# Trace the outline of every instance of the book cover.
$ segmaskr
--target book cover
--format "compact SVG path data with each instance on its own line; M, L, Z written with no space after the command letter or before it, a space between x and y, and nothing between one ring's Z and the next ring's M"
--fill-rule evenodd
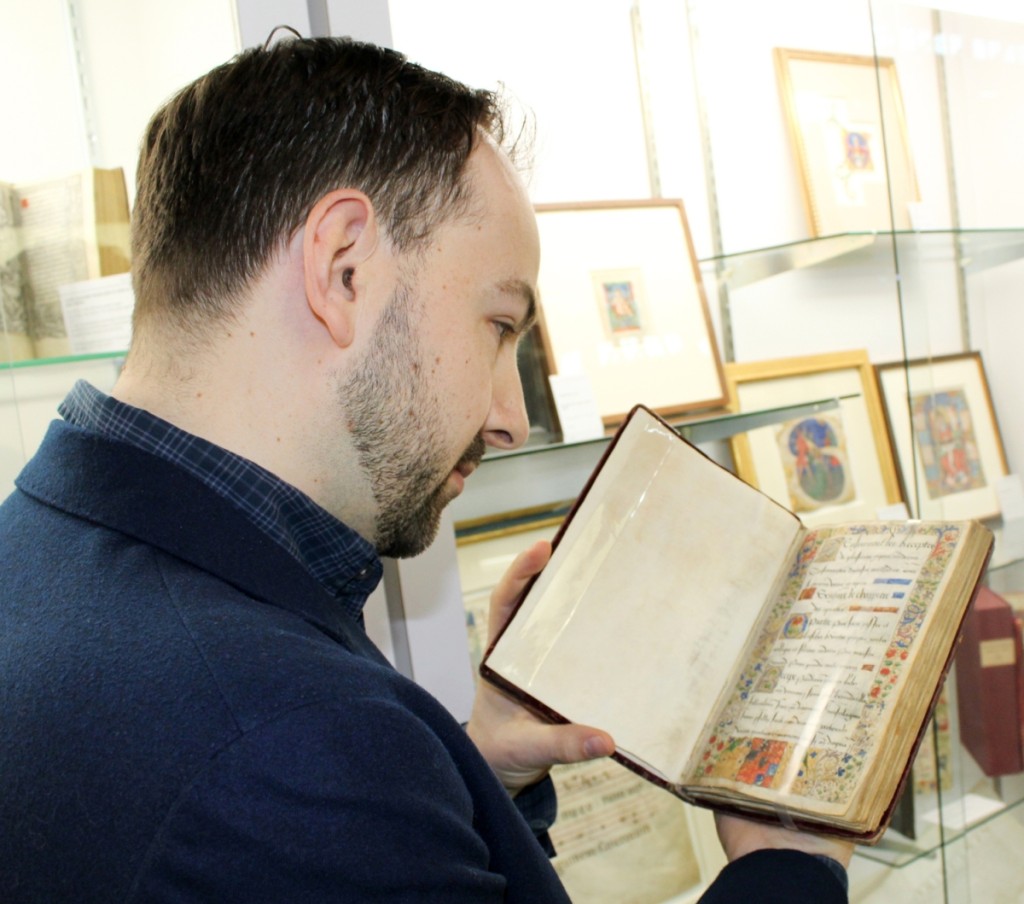
M28 297L24 256L17 225L15 196L12 185L0 183L0 329L2 329L0 349L0 361L18 361L33 357L33 349L29 328Z
M798 517L701 453L649 410L639 405L620 429L556 538L551 561L531 584L480 666L484 677L550 719L591 724L607 730L617 739L616 760L691 802L873 842L884 830L948 668L966 610L991 553L992 534L977 522L870 522L805 529Z
M994 777L1024 771L1024 748L1021 725L1021 668L1022 664L1020 623L1010 603L988 587L982 587L965 620L962 644L956 658L957 698L961 741L987 776Z

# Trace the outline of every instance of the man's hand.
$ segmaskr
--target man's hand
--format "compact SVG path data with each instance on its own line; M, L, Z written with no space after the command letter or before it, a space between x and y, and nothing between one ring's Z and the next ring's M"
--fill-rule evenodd
M614 749L614 741L606 732L579 725L554 725L542 720L485 681L479 681L468 733L508 791L513 794L542 778L553 764L578 762L610 755ZM519 596L530 579L544 567L551 555L551 544L541 540L517 557L492 593L487 637L493 638L508 619Z
M789 849L830 857L848 868L854 849L854 843L825 836L821 836L785 828L781 826L759 822L717 812L715 818L718 835L729 862L753 851L763 849Z

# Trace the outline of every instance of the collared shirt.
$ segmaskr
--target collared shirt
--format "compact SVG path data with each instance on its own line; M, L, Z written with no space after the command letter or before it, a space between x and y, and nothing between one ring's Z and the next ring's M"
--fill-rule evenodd
M58 409L67 422L115 441L131 444L181 467L242 510L258 528L278 542L332 594L352 617L359 619L367 596L375 589L382 575L382 565L372 544L314 502L308 496L255 463L185 431L141 409L108 396L84 381L78 381Z

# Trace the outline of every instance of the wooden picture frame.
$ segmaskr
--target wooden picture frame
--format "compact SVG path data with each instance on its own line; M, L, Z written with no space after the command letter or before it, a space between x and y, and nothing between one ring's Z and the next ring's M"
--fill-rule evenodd
M774 57L785 116L798 165L802 191L812 235L821 236L850 232L911 229L911 204L920 199L895 64L893 59L775 48Z
M568 499L560 501L461 521L454 524L456 546L461 547L473 544L536 531L542 531L552 528L557 529L575 503L575 499Z
M997 516L1000 510L995 483L1009 472L1005 452L980 352L973 352L882 364L875 367L890 435L899 462L904 495L913 516L925 519L982 519Z
M872 366L864 349L820 355L728 364L725 369L732 410L740 412L774 408L828 398L839 399L838 408L809 416L801 416L737 435L730 440L737 475L796 513L807 526L848 520L865 521L878 518L882 510L901 501L898 475Z
M528 445L545 445L557 441L562 432L549 379L549 364L538 325L534 325L520 340L517 351L517 363L529 424L529 434Z
M602 420L607 428L619 424L638 402L665 416L724 406L726 398L722 365L683 205L679 200L639 200L536 206L541 245L540 298L542 335L552 374L586 375L592 388Z

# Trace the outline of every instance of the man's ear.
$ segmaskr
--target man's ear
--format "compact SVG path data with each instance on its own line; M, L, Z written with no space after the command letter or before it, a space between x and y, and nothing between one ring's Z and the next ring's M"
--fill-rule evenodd
M356 286L355 271L376 249L378 238L375 214L372 204L366 195L354 189L337 189L322 197L312 209L307 217L303 239L303 255L306 296L311 309L340 347L346 347L354 339L356 304L361 292Z

